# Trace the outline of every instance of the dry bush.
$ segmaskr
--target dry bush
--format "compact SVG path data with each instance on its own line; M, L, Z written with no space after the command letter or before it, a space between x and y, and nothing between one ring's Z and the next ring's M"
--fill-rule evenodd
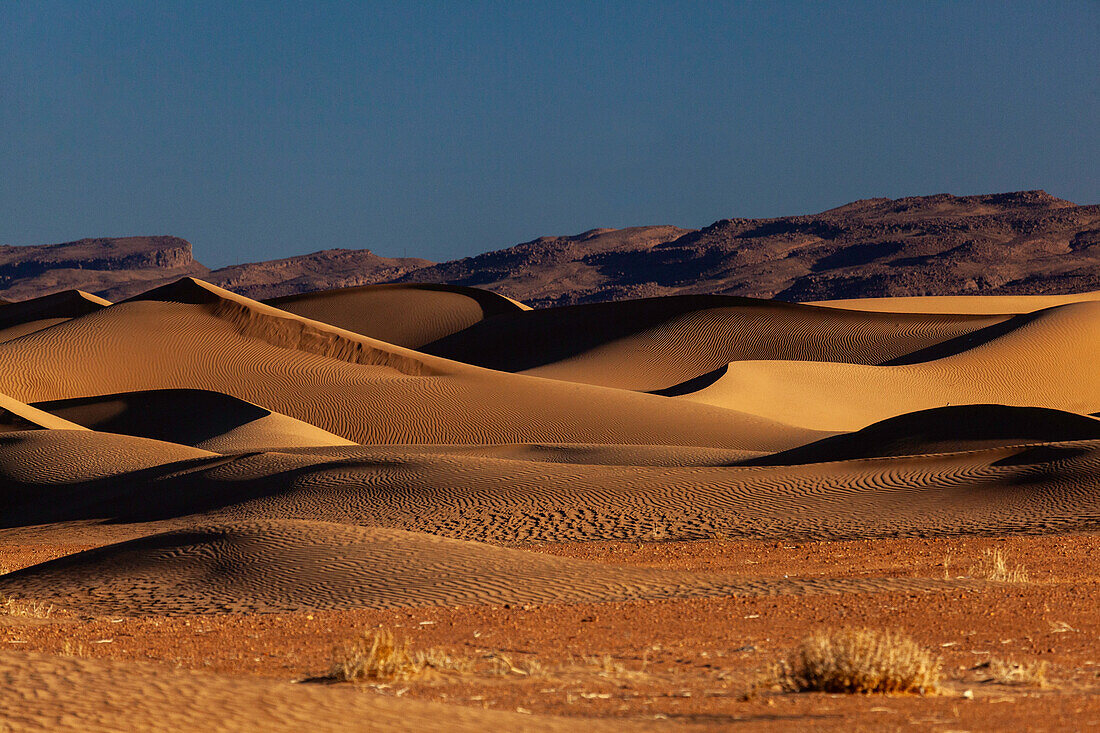
M383 629L365 632L350 642L334 650L332 665L327 677L336 681L385 683L411 680L441 674L500 676L515 676L525 678L543 678L553 676L598 676L604 678L627 679L643 673L628 671L608 655L584 657L578 662L571 659L567 664L548 666L536 659L517 659L511 656L494 652L486 652L476 657L456 656L438 649L412 651L407 640L398 640L391 631Z
M980 578L992 581L1011 583L1027 583L1030 577L1024 565L1016 565L1010 568L1004 555L1000 549L986 549L971 568L969 573L971 577Z
M81 642L70 639L66 639L63 644L60 653L62 656L77 657L85 658L90 656L89 649Z
M773 683L788 692L819 691L833 693L867 694L874 693L914 693L923 694L935 692L942 675L940 660L908 637L898 633L867 630L830 630L816 632L805 639L786 662L781 662L773 672Z
M1048 675L1050 664L1045 661L1022 663L999 659L993 659L979 666L988 673L989 677L986 682L1007 685L1016 685L1036 687L1044 689L1050 686Z
M362 635L334 652L333 664L328 676L339 681L366 681L387 682L412 679L434 671L459 673L471 671L473 664L469 659L453 657L439 650L411 652L407 640L397 641L391 631L383 629Z
M0 600L0 615L34 618L48 618L55 608L50 604L40 601L7 597Z

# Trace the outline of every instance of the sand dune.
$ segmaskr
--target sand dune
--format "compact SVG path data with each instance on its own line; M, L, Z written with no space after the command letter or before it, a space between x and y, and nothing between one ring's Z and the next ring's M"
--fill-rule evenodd
M0 480L3 484L6 509L12 509L21 500L35 501L35 491L46 487L75 486L101 479L112 479L156 468L165 473L176 470L182 462L207 459L225 459L214 453L173 443L93 431L57 418L58 426L48 430L10 431L0 435ZM78 505L93 501L97 498L94 494L76 491L68 498ZM132 486L116 485L109 489L108 495L126 494L140 483L139 476L130 476L136 481Z
M68 290L32 299L13 303L0 304L0 342L14 339L29 333L35 332L78 316L97 311L112 304L103 298L78 290Z
M745 411L785 423L819 430L850 431L899 414L949 405L970 404L997 404L1040 407L1087 414L1100 411L1100 384L1095 365L1100 362L1100 302L1079 302L1015 317L1011 320L961 338L943 353L933 346L929 360L888 366L877 366L789 361L733 361L714 382L680 398Z
M348 731L454 731L480 733L487 730L550 731L565 733L576 729L576 719L536 716L365 694L359 689L321 685L296 685L286 681L223 676L146 663L125 663L4 651L0 657L0 718L15 731L186 731L248 733L259 730L299 732L304 730L337 733ZM624 721L584 720L585 729L596 731L647 730L651 728Z
M729 595L773 595L897 589L919 590L944 587L944 582L900 578L880 579L749 579L592 563L402 531L312 522L265 522L177 530L83 552L0 577L0 593L49 600L71 609L100 614L146 614L267 612L366 607L381 608L447 605L584 602Z
M564 442L711 446L750 450L779 450L825 436L729 410L622 391L490 371L399 347L290 314L194 280L189 279L0 346L0 367L10 372L9 395L27 403L158 389L200 389L223 393L305 422L357 443L497 443Z
M1094 478L1100 458L1100 440L1042 443L945 454L874 458L785 466L632 466L555 462L478 455L465 447L450 453L445 447L389 446L342 447L226 456L140 438L99 433L50 430L6 434L0 442L0 481L7 482L3 526L15 537L20 526L110 522L114 529L57 529L59 539L94 543L94 537L130 537L146 533L143 522L171 522L173 527L195 523L302 519L425 532L453 538L508 544L549 541L696 539L715 537L821 539L1089 530L1100 523L1100 496ZM72 455L95 456L73 466Z
M553 638L558 656L595 653L611 637L630 674L607 660L572 681L467 677L432 692L423 681L381 688L381 693L497 703L510 694L509 710L560 692L568 713L632 714L658 703L669 716L734 704L727 664L766 665L780 654L778 626L795 609L804 624L843 624L870 608L877 619L946 617L1008 597L1020 608L1050 609L1049 599L1071 596L1039 561L1042 583L1008 585L959 578L940 551L1026 545L1027 536L1100 531L1100 339L1100 299L1023 312L1023 300L940 313L817 307L723 297L691 296L531 311L505 298L465 288L415 286L355 288L261 303L189 278L112 306L75 292L34 304L0 305L10 339L0 343L0 596L14 643L54 652L70 639L105 644L90 653L135 659L152 653L179 664L178 644L194 643L196 665L297 678L314 676L325 645L382 624L405 630L411 616L433 617L411 635L417 643L443 638L481 654L516 653L508 641L535 630L531 647ZM311 729L601 729L589 720L500 714L384 697L364 690L195 674L154 666L0 653L0 719L18 728ZM1026 649L1054 649L1050 636L1091 626L1059 609L1034 622L1064 628L989 633ZM960 645L973 625L968 615L925 636L967 663L989 646L984 636ZM643 688L631 689L652 651L664 671ZM710 631L705 654L680 642L702 623ZM761 722L789 724L760 702ZM253 643L279 624L293 633ZM48 618L34 603L63 609ZM1076 539L1043 538L1064 549Z
M156 439L222 453L288 448L349 445L354 443L309 424L220 393L198 390L153 390L37 403L33 407L93 430Z
M424 346L425 352L489 368L549 378L643 391L661 390L708 373L734 360L795 360L879 364L1001 322L1008 317L862 313L727 296L678 296L555 308L501 315Z
M749 459L741 465L792 465L889 456L908 456L978 450L999 446L1100 439L1100 420L1093 417L1047 409L996 405L970 405L938 408L910 413L876 423L856 432L842 434L782 452Z
M322 291L271 299L264 302L279 309L396 345L414 349L464 329L493 316L531 310L522 303L486 290L456 286L425 284L375 285Z

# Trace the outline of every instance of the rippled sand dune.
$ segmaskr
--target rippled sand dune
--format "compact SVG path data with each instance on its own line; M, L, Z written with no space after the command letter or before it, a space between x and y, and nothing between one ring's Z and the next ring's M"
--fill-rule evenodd
M74 548L0 575L0 596L43 601L71 613L144 617L507 605L590 604L798 595L961 592L976 582L952 577L792 577L678 570L555 557L532 544L733 540L808 541L1044 535L1100 529L1100 305L1094 297L900 300L799 305L730 297L685 296L535 310L489 292L446 286L367 286L258 302L189 277L115 305L76 291L0 306L0 542L9 547ZM0 681L9 691L50 669L96 685L108 668L27 657L31 677L7 656L0 660ZM49 720L28 696L4 696L12 719Z

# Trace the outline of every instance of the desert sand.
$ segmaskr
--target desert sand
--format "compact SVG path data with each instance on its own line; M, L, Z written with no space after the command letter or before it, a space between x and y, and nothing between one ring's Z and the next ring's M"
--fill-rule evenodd
M77 290L0 306L0 481L4 505L0 535L0 721L15 730L485 729L523 730L628 729L867 729L943 725L976 730L1020 720L1055 729L1089 728L1099 718L1094 556L1100 524L1100 306L1093 292L1079 296L872 300L803 305L725 296L686 295L536 309L489 291L438 285L360 286L259 302L188 276L115 304ZM764 688L752 681L812 630L857 625L906 631L945 657L945 682L935 697L849 698ZM331 679L332 648L376 627L475 661L469 667L422 678L355 684ZM1053 685L988 678L989 660L1003 656L1029 664L1050 660ZM1030 570L999 574L980 571L983 550Z

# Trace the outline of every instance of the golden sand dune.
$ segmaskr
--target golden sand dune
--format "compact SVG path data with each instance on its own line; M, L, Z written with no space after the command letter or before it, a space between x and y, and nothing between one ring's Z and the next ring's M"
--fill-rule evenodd
M661 390L710 372L734 360L796 360L872 364L883 363L1003 321L1007 316L926 315L863 313L728 296L679 296L583 305L513 313L488 320L423 347L425 352L498 370L641 391Z
M181 389L136 392L35 403L36 408L94 430L142 437L182 444L221 453L291 448L350 445L354 443L309 424L217 392Z
M679 399L729 407L786 423L819 430L850 431L899 414L943 406L965 404L996 404L1041 407L1088 414L1100 411L1100 373L1095 369L1100 360L1100 301L1065 305L1020 316L926 351L921 362L912 357L890 367L797 361L734 361L710 384Z
M51 601L70 609L103 614L145 614L267 612L368 607L383 608L446 605L588 602L706 596L799 594L896 589L914 590L944 587L944 582L901 578L821 579L753 579L594 563L396 530L302 521L265 522L197 527L160 534L94 549L0 576L0 593Z
M522 303L486 290L456 286L425 284L375 285L329 290L271 299L264 302L277 308L399 346L417 348L495 316L531 310Z
M114 306L74 297L78 311L22 323L44 326L0 344L0 610L11 641L29 649L211 666L235 678L124 663L0 653L0 723L19 729L461 729L600 730L586 715L650 715L721 725L743 720L791 728L812 718L775 715L777 692L761 703L732 699L804 632L865 617L869 624L907 625L945 655L945 666L971 665L947 684L971 686L973 655L991 647L1018 655L1077 643L1091 623L1087 570L1064 553L1100 529L1100 339L1100 299L1013 315L891 313L694 296L539 311L456 288L359 288L280 301L295 314L188 278ZM429 618L409 640L494 658L521 652L547 676L473 674L362 689L247 679L246 674L305 679L328 667L330 646L380 625L408 631L410 617ZM440 706L386 697L405 695L567 714L570 720ZM554 677L572 654L604 655L602 664L566 680ZM1013 551L1000 574L981 570L979 552ZM1018 581L1025 564L1039 583L968 581L960 575ZM422 352L405 347L445 332ZM821 700L805 702L821 722Z
M865 311L901 313L946 314L1020 314L1071 303L1100 300L1100 291L1054 295L997 295L953 296L918 296L819 301L806 303L810 305Z
M68 290L20 302L0 304L0 342L14 339L26 334L41 330L74 317L97 311L112 304L103 298L78 290Z
M0 656L0 719L13 731L146 731L250 733L260 731L339 733L346 731L453 731L479 733L486 730L567 732L576 730L577 719L527 715L366 694L360 689L322 685L292 684L288 681L223 676L146 663L126 663L4 651ZM626 721L584 720L586 731L649 730Z
M946 453L984 449L999 446L1100 439L1100 419L1051 409L994 405L968 405L928 409L888 419L858 431L839 435L786 451L747 460L741 465L791 465L875 457Z
M48 430L13 431L0 434L0 481L4 484L6 501L10 509L23 495L33 500L35 487L60 486L76 486L102 479L114 479L150 469L159 469L155 474L172 472L188 461L208 459L225 460L215 453L173 443L93 431L56 418L59 425ZM79 492L70 498L76 505L95 498L93 494L82 496ZM108 490L108 495L130 491L127 487L120 486Z
M228 394L359 443L499 443L562 442L712 446L748 450L777 450L805 443L824 435L729 410L624 391L496 372L416 352L281 311L192 279L188 279L0 346L0 366L8 375L8 394L26 403L158 389L201 389Z
M875 458L776 467L591 465L478 455L463 447L450 454L444 447L388 446L343 447L224 456L145 439L84 431L79 433L54 430L7 434L0 443L0 480L8 484L2 524L13 534L22 526L67 522L110 522L119 529L112 537L140 535L138 525L126 535L127 524L172 520L176 523L302 519L427 532L453 538L511 544L538 541L696 539L715 537L820 539L1088 530L1097 527L1100 499L1094 476L1100 462L1100 440L1043 443L946 454ZM73 455L89 457L74 464Z

